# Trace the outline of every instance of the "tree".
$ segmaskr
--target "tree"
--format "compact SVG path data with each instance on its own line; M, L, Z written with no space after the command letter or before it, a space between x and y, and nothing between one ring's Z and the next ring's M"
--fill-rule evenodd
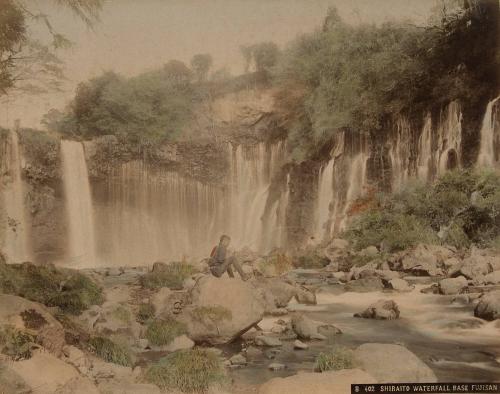
M197 77L198 81L205 81L212 64L212 56L209 54L195 54L191 60L191 67L193 71Z
M168 80L172 82L173 84L186 83L192 79L193 73L185 64L184 62L177 60L171 60L163 66L163 71Z
M26 2L22 0L0 0L0 96L7 94L8 90L16 87L25 92L37 93L52 89L59 89L64 76L62 70L62 63L54 54L55 50L69 46L70 42L61 34L54 30L47 15L30 11ZM97 21L103 0L53 0L57 5L71 9L77 16L90 26ZM35 39L29 35L27 27L30 22L40 22L50 32L51 43L44 43Z

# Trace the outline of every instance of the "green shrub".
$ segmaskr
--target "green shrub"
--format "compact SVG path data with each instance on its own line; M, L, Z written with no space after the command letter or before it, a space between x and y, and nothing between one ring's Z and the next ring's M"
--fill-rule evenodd
M141 277L141 285L146 288L151 289L158 289L162 287L167 287L176 290L182 289L184 281L197 271L195 269L192 265L182 262L172 262L164 267L163 269L153 272L149 272Z
M187 329L184 324L173 319L166 320L155 320L148 325L145 336L152 345L161 346L170 344L175 338L186 333Z
M331 350L325 353L320 353L317 357L315 363L315 371L319 372L323 372L333 370L349 369L354 368L354 364L352 351L344 347L336 347Z
M101 304L104 300L101 289L88 277L76 271L61 269L49 264L37 266L30 263L20 264L0 265L0 291L9 294L13 294L50 306L57 306L64 312L72 314L78 314L92 305Z
M226 377L223 365L215 353L199 349L193 349L186 351L176 352L169 355L150 367L145 374L146 380L158 386L162 389L179 390L183 392L201 392L206 391L211 385L221 385L226 383Z
M26 332L19 330L12 326L4 326L0 328L0 352L10 357L15 361L31 358L32 354L31 350L36 341L36 337Z
M117 344L111 340L107 338L103 337L94 337L89 339L88 344L89 350L96 355L106 361L109 362L124 366L132 366L132 357L129 350L124 346Z
M145 323L149 321L154 318L155 314L155 308L153 304L149 303L145 303L140 305L136 316L138 322L143 323Z

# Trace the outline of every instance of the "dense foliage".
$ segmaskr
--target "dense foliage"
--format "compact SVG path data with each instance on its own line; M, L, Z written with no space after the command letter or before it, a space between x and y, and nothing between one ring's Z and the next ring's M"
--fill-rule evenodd
M433 184L427 185L418 183L408 186L398 193L390 196L382 196L373 202L372 206L353 220L346 234L358 249L373 245L390 252L404 249L420 243L443 243L460 248L469 247L472 243L482 246L495 246L500 234L500 174L493 172L478 172L463 170L447 173Z
M278 108L287 127L296 158L300 160L309 157L341 128L375 135L385 133L392 118L400 114L420 118L424 112L441 106L453 100L458 100L470 106L490 95L489 89L498 84L498 57L494 54L497 45L498 4L488 0L482 0L467 8L458 7L440 10L437 21L431 21L428 26L417 27L407 23L388 22L381 25L362 24L354 26L344 23L334 9L330 10L321 30L299 37L284 53L275 69L275 83L280 88L276 96Z

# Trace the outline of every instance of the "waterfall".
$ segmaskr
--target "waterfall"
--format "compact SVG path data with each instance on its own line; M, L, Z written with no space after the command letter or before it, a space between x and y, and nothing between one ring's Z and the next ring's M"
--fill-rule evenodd
M63 177L67 218L69 234L69 239L68 258L71 264L79 267L92 266L97 263L96 259L93 209L87 167L84 152L83 144L79 142L66 140L61 140L61 150Z
M230 203L229 207L230 219L228 229L233 241L233 247L240 248L246 246L254 250L264 251L266 244L275 243L279 234L270 234L264 227L264 215L269 194L269 190L272 178L284 157L285 150L283 141L275 144L269 145L262 143L249 146L234 146L230 143L228 148L230 165L229 185L230 189ZM272 238L273 242L264 239L266 232Z
M3 250L6 256L8 262L22 262L30 259L30 246L28 234L28 228L24 204L25 198L23 183L21 177L22 161L17 132L9 131L9 138L5 143L3 150L2 165L3 174L2 179L4 206L6 219L5 228L4 245Z
M417 170L417 175L418 179L425 181L429 181L432 174L433 168L432 134L432 119L430 114L427 114L425 118L424 125L421 133L419 138L418 147Z
M333 183L334 169L334 165L335 159L331 159L327 164L327 165L320 168L319 173L316 214L315 223L315 240L320 241L329 236L328 224L330 220L330 207L334 197Z
M393 189L396 190L400 188L407 180L410 174L410 155L411 133L410 125L407 119L403 118L398 118L396 122L396 136L395 140L391 146L389 153L392 165L393 182Z
M438 176L449 170L460 166L461 153L462 121L462 116L458 102L451 102L446 109L441 112L439 125L437 129L438 145L436 170Z
M224 228L226 200L222 189L193 180L175 172L150 166L140 161L133 161L124 164L113 172L107 181L97 193L96 210L98 214L96 224L99 242L98 247L99 258L107 265L140 265L149 264L155 261L170 261L206 257L217 242Z
M494 150L495 142L494 128L495 118L493 110L493 106L500 97L497 98L489 102L487 106L485 114L483 118L482 125L480 133L480 148L477 163L478 166L485 167L493 167L495 164L495 154Z

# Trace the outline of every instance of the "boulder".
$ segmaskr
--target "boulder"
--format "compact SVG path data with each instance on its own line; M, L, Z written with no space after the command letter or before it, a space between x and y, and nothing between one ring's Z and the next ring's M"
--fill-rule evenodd
M31 333L37 337L37 341L46 349L57 356L61 355L65 342L65 333L62 326L50 313L46 307L38 303L30 301L24 298L12 295L0 294L0 324L7 324L13 326L18 329Z
M247 361L245 357L241 354L237 354L233 356L229 359L231 365L235 365L242 366L247 364Z
M291 321L292 329L297 335L301 339L317 339L322 340L326 339L327 335L332 335L341 334L341 330L333 325L313 320L302 314L297 313L292 316Z
M368 343L360 346L354 351L354 361L362 369L375 378L381 383L400 383L404 382L425 383L430 383L437 382L437 378L432 370L414 354L404 347L399 345L389 344Z
M39 351L34 353L30 359L10 363L6 364L7 368L23 378L25 384L38 394L68 394L74 392L81 394L99 394L99 392L93 383L89 380L81 376L74 367L46 352Z
M500 284L500 270L496 270L498 271L494 271L484 276L484 280L485 284Z
M195 344L192 340L185 335L181 335L181 336L176 337L172 342L162 349L169 352L173 352L181 350L185 350L193 348Z
M362 384L365 383L377 383L376 379L365 372L358 369L347 369L338 371L331 371L320 373L301 372L295 375L284 378L273 378L261 386L258 392L260 394L303 394L307 393L322 394L351 394L351 384L356 383Z
M384 286L382 280L379 278L374 277L370 278L365 278L349 281L344 287L345 291L350 292L368 292L379 291L383 290Z
M198 280L196 284L190 293L191 305L186 306L178 316L178 320L186 324L189 337L196 342L207 342L213 344L222 344L230 342L244 333L263 319L265 309L264 302L250 282L245 282L237 278L206 276Z
M489 273L493 270L490 264L487 259L481 256L477 256L475 257L469 257L465 259L460 265L456 266L451 270L449 272L449 276L452 277L464 276L467 279L476 281L481 280L483 276Z
M258 346L277 347L282 346L282 343L280 339L276 337L265 335L260 335L255 338L255 344Z
M408 292L413 290L415 285L411 285L406 281L402 279L396 278L395 279L391 279L388 284L390 288L391 288L396 291L403 292Z
M354 317L369 318L380 320L391 320L399 318L400 313L399 309L397 305L394 301L390 300L380 300L373 304L371 304L364 312L354 314Z
M439 282L439 293L445 295L454 295L459 294L465 291L468 286L468 282L466 278L461 276L454 278L450 278L444 279Z
M372 257L374 258L378 256L379 252L376 246L368 246L360 251L358 254L364 257Z
M394 269L399 269L414 275L427 276L436 276L443 275L443 272L441 268L446 260L454 256L454 252L452 249L441 246L435 245L419 244L414 248L403 253L396 261L392 261L393 266L396 262L396 266L391 267Z
M488 293L482 296L479 301L474 310L474 316L490 321L500 318L500 290L496 290Z

